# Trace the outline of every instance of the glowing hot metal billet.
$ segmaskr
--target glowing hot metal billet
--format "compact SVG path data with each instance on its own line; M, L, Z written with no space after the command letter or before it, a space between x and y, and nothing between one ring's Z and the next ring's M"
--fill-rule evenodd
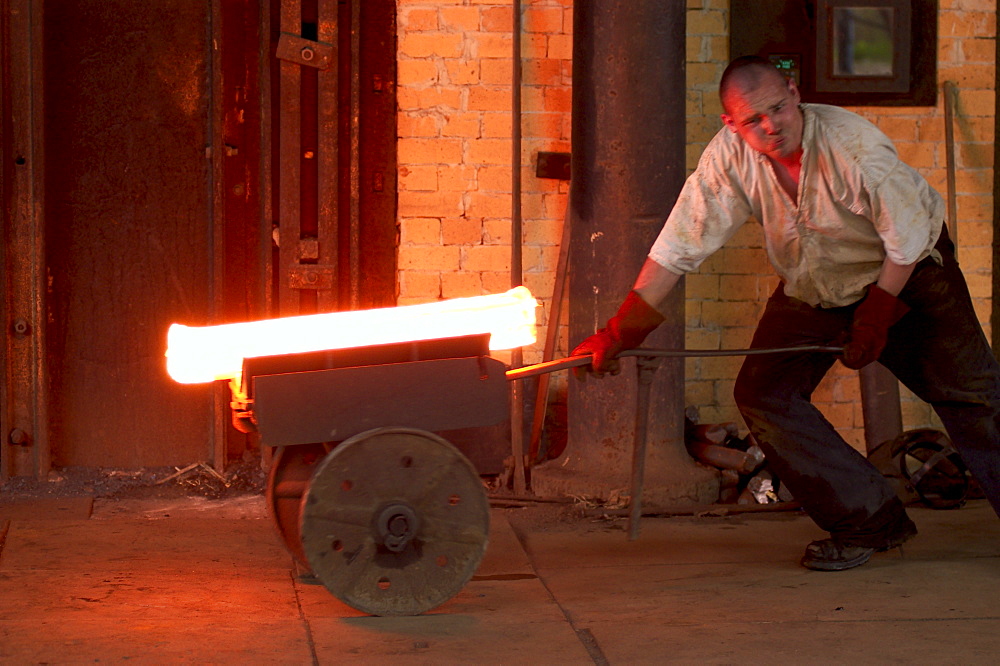
M502 294L463 298L412 306L310 315L205 327L190 327L175 323L168 329L167 371L179 383L202 383L221 379L232 380L240 376L244 359L337 349L490 333L490 350L502 350L532 344L535 340L535 312L537 302L526 287L518 287Z

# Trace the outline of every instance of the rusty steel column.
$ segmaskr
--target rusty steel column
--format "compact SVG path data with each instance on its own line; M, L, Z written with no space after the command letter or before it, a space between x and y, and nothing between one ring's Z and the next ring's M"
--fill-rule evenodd
M625 298L685 179L685 2L681 0L578 0L574 6L573 98L571 220L570 347L603 326ZM604 497L629 485L636 393L635 359L626 359L618 376L569 383L568 449L562 458L534 470L532 488L539 495L582 495ZM712 501L719 490L716 477L697 468L683 447L684 367L681 359L663 363L653 383L647 441L649 451L644 498L652 502ZM683 281L666 306L667 321L647 341L646 346L678 348L684 345Z

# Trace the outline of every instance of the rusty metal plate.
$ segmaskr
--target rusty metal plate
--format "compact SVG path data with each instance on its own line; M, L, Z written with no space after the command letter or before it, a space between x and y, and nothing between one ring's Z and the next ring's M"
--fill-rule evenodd
M363 433L337 446L317 468L302 503L301 544L314 575L339 599L357 610L376 615L415 615L436 607L457 594L473 575L487 547L490 510L483 485L471 463L447 441L431 433L415 429L383 428Z
M344 440L376 427L395 426L434 431L496 425L509 416L509 389L503 363L485 356L421 361L258 376L254 378L254 413L262 443L277 446Z
M282 33L279 37L275 55L277 58L301 65L323 70L329 69L334 58L336 49L334 45L317 41L308 40L296 35Z

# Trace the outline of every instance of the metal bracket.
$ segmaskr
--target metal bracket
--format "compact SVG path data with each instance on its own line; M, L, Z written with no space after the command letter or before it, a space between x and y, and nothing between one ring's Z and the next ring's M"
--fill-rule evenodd
M293 289L328 290L335 288L336 276L336 266L317 264L307 264L288 269L288 286Z
M334 60L335 46L327 43L310 40L288 33L282 33L279 38L276 50L276 58L321 70L328 70Z

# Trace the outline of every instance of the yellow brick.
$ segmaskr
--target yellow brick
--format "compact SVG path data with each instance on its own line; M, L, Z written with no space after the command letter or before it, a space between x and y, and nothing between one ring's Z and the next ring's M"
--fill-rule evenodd
M687 23L686 28L687 34L695 34L718 35L726 34L726 16L723 11L707 10L705 11L689 11L687 14Z
M511 197L507 195L502 194L475 192L468 193L468 203L466 212L469 217L496 218L509 217L511 214Z
M509 192L512 181L511 168L500 166L484 166L477 169L478 189L483 192Z
M702 90L708 92L715 92L722 72L719 65L715 63L689 63L686 68L686 77L688 87Z
M468 110L488 111L509 111L512 103L512 94L509 86L505 88L501 87L476 87L469 89L468 106Z
M474 166L462 165L445 166L438 169L438 176L439 190L443 192L453 192L464 193L475 189L476 170Z
M398 151L398 158L401 163L407 164L458 164L462 162L463 153L461 141L454 139L439 139L405 138L397 141Z
M475 31L479 30L480 24L480 9L477 7L444 7L440 11L442 27L446 29L456 29L462 31Z
M543 272L530 272L523 275L525 285L531 292L534 297L538 299L544 299L543 304L544 309L540 309L541 314L539 316L542 322L549 323L549 317L548 311L551 307L551 300L555 277L553 271L545 271Z
M510 139L512 136L512 114L508 112L506 113L484 113L482 117L482 137L487 138L505 138Z
M557 264L558 256L558 247L554 246L525 246L522 251L523 259L523 270L526 272L541 272L554 270Z
M511 256L510 248L506 246L494 246L482 245L462 248L461 269L466 271L489 272L509 272ZM457 250L459 248L448 248Z
M548 35L539 33L523 33L521 43L521 53L523 62L527 62L535 58L544 57L547 45Z
M429 33L414 32L408 33L404 32L399 40L398 47L398 55L414 58L425 58L433 56L448 57L460 57L464 47L462 34L437 32Z
M511 288L511 279L509 269L504 269L500 271L483 271L481 277L483 284L483 291L488 294L503 293Z
M900 117L896 116L879 118L876 123L877 127L890 138L893 142L904 141L914 141L917 136L918 119L910 117Z
M398 258L398 267L402 270L421 270L451 272L460 269L460 247L412 246L403 246L399 247Z
M562 230L563 224L562 220L544 219L531 219L523 221L523 242L527 244L552 245L559 245L562 235Z
M417 86L433 85L439 83L439 74L437 64L435 61L428 59L404 59L397 62L397 77L398 85L402 86L419 85Z
M685 283L685 291L687 299L714 300L719 297L719 287L720 279L719 275L694 273L686 276Z
M478 33L468 33L466 36L469 41L471 52L473 57L484 58L494 58L511 57L512 53L512 38L510 34L498 33L480 32Z
M475 112L451 112L444 115L444 125L441 131L441 135L445 137L479 138L482 134L481 128L482 124L482 114Z
M512 159L512 148L510 142L502 139L481 139L470 142L467 160L470 165L503 164L511 165Z
M958 152L957 163L961 168L973 168L992 167L994 157L993 148L993 144L981 143L974 144L968 143L961 143L957 145Z
M970 37L978 37L984 35L996 35L996 12L977 11L939 11L938 28L939 35L945 36Z
M473 296L477 296L483 294L481 274L474 272L462 272L445 273L441 277L441 285L442 297L447 299Z
M755 309L744 302L728 302L706 301L702 303L702 320L707 324L716 324L728 326L749 327L755 325L759 318Z
M995 83L995 67L991 65L964 63L958 66L943 68L939 69L938 75L941 80L953 81L962 89L991 89Z
M756 280L748 280L746 276L720 275L720 300L725 301L749 301L756 300L759 296L757 292L757 284Z
M956 40L960 46L963 62L991 64L995 61L996 49L995 39L985 39L968 38L960 40Z
M511 223L509 219L491 219L483 221L483 228L484 232L483 239L483 244L496 245L509 244L511 241Z
M546 43L546 56L552 59L571 60L573 52L573 43L571 35L566 35L561 34L548 36Z
M470 60L449 59L445 61L445 68L447 75L447 83L451 85L465 85L476 84L480 82L480 61L476 60Z
M496 58L487 58L481 60L481 71L482 83L488 86L511 85L512 79L512 64L510 59Z
M438 191L438 167L430 166L411 165L399 167L399 185L401 190L416 191Z
M480 244L482 241L482 224L480 219L458 218L446 218L441 221L441 237L445 245L463 245Z
M901 160L907 164L917 169L924 168L930 168L937 165L936 156L939 144L934 144L911 142L896 142L895 144Z
M995 95L994 91L990 90L960 90L958 94L958 100L959 107L965 115L972 116L990 116L994 113Z
M404 110L426 111L432 109L457 109L461 107L462 101L462 92L460 88L454 87L442 87L420 88L400 87L397 92L397 102L400 109Z
M563 9L556 7L541 7L537 8L526 8L523 13L522 26L526 33L559 33L563 31Z
M404 192L399 193L398 214L401 218L410 217L433 216L452 216L461 214L462 198L460 193L450 192Z
M404 218L400 223L400 243L406 245L439 245L441 241L441 221L435 218Z
M414 8L399 12L400 22L400 29L407 32L418 31L438 30L438 9Z
M523 124L522 131L524 137L561 137L564 118L563 114L555 113L527 113L523 115Z
M439 135L438 118L434 115L423 113L424 114L412 113L399 113L397 116L397 130L399 138L431 137L435 137Z
M958 194L956 198L958 206L959 216L963 221L978 220L985 220L992 219L993 215L993 199L991 195Z
M490 32L511 33L513 22L513 13L511 7L489 7L481 9L481 29L486 32Z
M410 299L436 299L441 298L441 275L437 272L409 271L400 271L400 297Z
M542 107L536 110L560 112L569 114L572 107L572 88L568 87L545 87L543 94Z

